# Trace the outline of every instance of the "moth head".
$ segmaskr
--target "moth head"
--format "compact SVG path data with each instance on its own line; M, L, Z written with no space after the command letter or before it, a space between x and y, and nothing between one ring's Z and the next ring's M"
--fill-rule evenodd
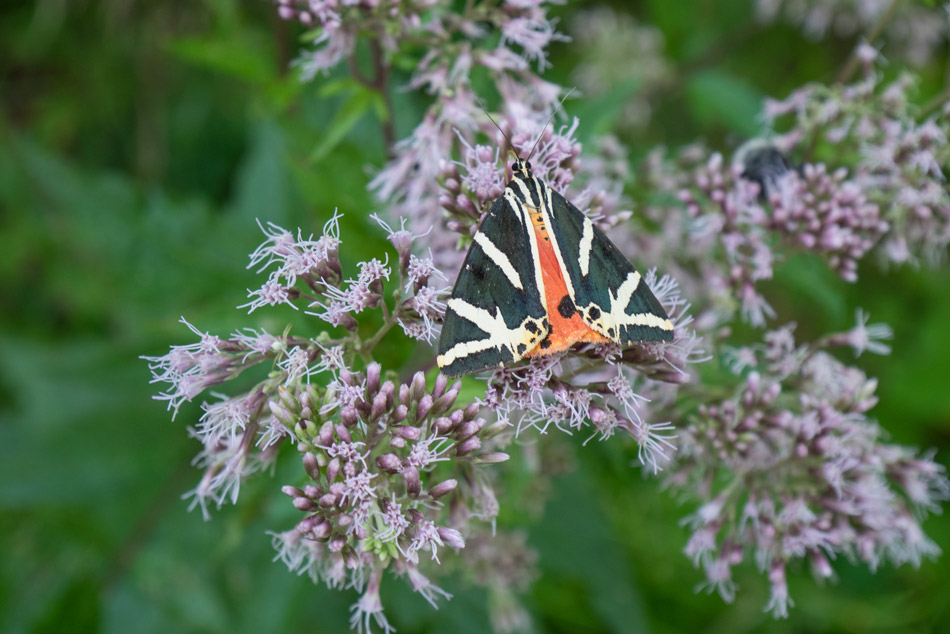
M531 166L528 161L517 158L512 163L511 167L513 175L519 177L527 177L531 175Z

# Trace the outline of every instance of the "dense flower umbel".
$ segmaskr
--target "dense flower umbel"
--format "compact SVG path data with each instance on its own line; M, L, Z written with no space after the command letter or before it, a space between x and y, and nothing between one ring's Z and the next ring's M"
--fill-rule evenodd
M841 554L875 568L882 560L918 565L923 557L934 556L940 551L922 532L919 520L949 497L950 491L943 467L926 455L882 441L882 430L866 415L876 402L876 381L835 359L824 348L830 345L850 345L857 350L869 349L865 321L860 317L855 331L834 335L810 346L796 345L792 325L766 333L764 343L735 352L736 368L745 374L734 398L702 404L694 421L682 431L676 465L665 473L668 484L704 503L687 521L693 533L684 551L706 573L708 588L731 602L735 589L730 570L749 556L771 581L772 595L767 609L778 617L784 617L791 602L785 580L785 567L795 560L808 560L819 579L834 575L829 560Z
M421 372L402 385L384 376L380 364L370 361L362 371L355 370L356 358L368 355L384 333L398 323L411 336L428 341L443 311L446 288L430 285L442 277L430 260L410 253L415 235L383 224L396 251L391 267L388 256L359 263L356 278L342 280L338 215L333 216L318 239L292 233L272 224L263 228L267 240L252 254L250 266L271 273L262 288L249 291L249 313L268 305L302 305L307 312L337 327L339 338L324 332L314 339L247 329L224 339L202 332L182 320L201 340L197 344L175 347L164 357L148 357L155 381L170 384L160 396L175 413L183 403L265 361L271 369L266 378L245 393L202 405L204 413L191 432L203 445L194 463L206 471L198 486L188 494L208 519L209 507L237 501L243 480L273 464L280 444L290 440L301 454L307 481L282 488L305 517L293 529L273 535L278 555L291 569L336 587L352 587L366 591L354 607L353 628L368 631L372 622L388 631L379 596L381 575L386 569L407 576L413 588L431 603L448 595L428 580L419 567L439 563L442 552L463 549L470 522L490 522L498 511L483 504L486 494L494 498L484 468L508 458L491 446L500 428L478 417L478 405L453 407L461 386L439 375L430 390ZM384 323L376 335L364 340L357 335L358 317L366 310L380 310ZM458 512L469 504L471 512Z
M875 67L876 51L865 45L858 49L866 52L863 78L852 84L843 86L808 85L794 92L783 101L768 101L765 107L766 116L777 125L790 125L776 141L780 149L794 154L800 148L824 157L832 172L846 166L851 174L854 193L879 208L882 218L891 228L883 238L881 256L894 263L922 260L926 263L943 262L950 239L950 194L946 187L946 172L950 164L950 118L944 113L921 118L908 97L917 80L905 73L890 83L883 83Z
M318 402L316 389L308 386L295 397L283 390L280 401L271 401L271 412L289 429L294 430L309 483L282 488L305 517L292 530L274 535L274 546L289 568L335 587L367 588L353 615L353 627L366 629L370 618L386 630L387 626L379 598L379 573L393 565L393 572L408 575L411 585L435 606L437 598L450 596L425 578L419 567L429 560L438 563L443 548L462 549L466 543L460 530L449 525L454 519L475 517L475 513L461 514L453 509L479 499L472 493L480 466L505 461L507 454L485 450L499 427L486 425L475 406L452 409L461 384L450 385L441 374L430 391L421 372L402 385L383 380L379 364L371 363L363 375L343 370ZM478 487L486 486L479 478Z

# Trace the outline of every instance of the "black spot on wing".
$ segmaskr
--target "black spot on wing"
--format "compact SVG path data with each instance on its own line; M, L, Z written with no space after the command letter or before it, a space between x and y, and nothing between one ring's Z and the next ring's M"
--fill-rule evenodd
M565 319L569 319L575 314L575 306L569 295L564 295L558 305L557 309L560 315Z

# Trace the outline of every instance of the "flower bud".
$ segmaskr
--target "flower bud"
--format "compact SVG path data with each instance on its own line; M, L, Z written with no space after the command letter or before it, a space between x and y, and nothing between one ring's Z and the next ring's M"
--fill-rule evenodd
M433 426L436 432L440 435L448 435L457 425L451 421L448 417L440 417L434 422Z
M410 397L410 389L408 385L404 384L400 384L398 392L399 399L400 403L404 404L408 404Z
M489 426L484 428L480 436L484 438L492 438L512 427L510 422L503 420L502 421L498 421ZM591 407L591 420L596 425L598 421L594 420L595 412L594 407Z
M306 535L312 531L314 527L318 526L323 520L319 515L308 515L298 522L294 530L295 530L302 535Z
M391 436L389 442L390 446L397 449L403 449L406 445L406 440L398 436Z
M332 481L338 478L341 466L339 458L335 457L328 463L326 470L327 482Z
M417 497L421 492L421 481L419 471L414 467L410 467L403 470L401 474L406 485L407 491L411 497Z
M335 425L334 429L338 438L342 441L348 443L353 443L352 437L346 427L342 425Z
M426 418L429 414L433 404L433 400L430 394L424 394L419 401L416 412L416 419L421 421Z
M403 421L406 417L408 413L408 409L406 405L400 403L393 411L389 418L390 423L399 423Z
M293 500L293 504L295 508L301 511L309 511L316 510L317 506L313 501L308 498L304 497L295 497Z
M440 372L436 378L432 393L433 398L437 399L443 395L447 387L448 383L448 378Z
M366 372L366 389L368 395L374 395L379 391L380 387L381 365L377 362L373 362L368 365Z
M300 497L304 496L304 492L296 486L286 485L281 488L281 492L290 497Z
M331 445L333 441L333 424L331 421L327 421L321 426L318 438L319 442L322 446L327 447Z
M406 440L413 441L417 441L421 435L421 431L418 427L408 426L400 426L392 429L393 434Z
M381 392L376 394L373 400L371 410L367 421L373 423L377 421L387 408L386 403L387 395Z
M436 485L429 489L429 495L434 499L438 499L453 491L457 486L457 480L453 479L448 479Z
M481 464L495 464L504 462L510 459L509 455L503 452L487 452L474 457L474 462Z
M458 390L452 389L436 399L432 405L432 413L438 415L448 410L454 403L458 395Z
M456 450L456 455L461 456L466 455L475 451L481 447L481 441L477 436L473 436L458 444Z
M410 387L410 395L413 400L418 400L425 391L425 376L420 370L413 375Z
M344 548L346 544L346 537L342 535L335 535L329 539L328 544L328 549L332 552L341 552Z
M376 466L382 471L392 474L397 472L401 466L401 460L395 453L387 453L377 457L375 461Z
M386 395L386 407L387 409L392 407L394 401L395 387L394 383L391 381L386 381L381 387L379 393Z
M314 526L310 531L314 538L318 540L325 540L331 535L332 528L329 522L325 521L321 521Z
M357 424L359 420L359 413L353 406L346 406L341 410L340 415L341 420L344 426L351 427Z
M319 498L319 505L324 508L331 508L336 505L338 497L332 493L327 493Z
M278 396L281 403L291 412L297 412L300 408L300 404L296 397L296 394L292 392L282 385L278 386Z
M282 424L289 428L293 428L297 420L297 418L285 405L282 401L268 400L268 406L272 414Z
M320 470L317 458L313 453L304 453L304 456L302 460L305 471L311 479L318 480L320 476Z
M459 440L464 440L476 434L481 430L485 423L484 419L479 418L462 424L457 428L454 435Z
M313 438L318 429L311 421L304 419L300 419L295 425L295 432L299 438Z

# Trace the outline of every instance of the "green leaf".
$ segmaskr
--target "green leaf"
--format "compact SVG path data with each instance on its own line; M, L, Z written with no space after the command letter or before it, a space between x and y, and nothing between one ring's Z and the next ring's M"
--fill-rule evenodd
M747 137L756 136L762 129L759 116L762 96L755 88L746 81L719 70L700 72L690 79L687 85L687 97L689 107L694 118L704 126L720 126Z
M260 54L259 47L251 46L246 42L234 38L228 39L221 39L214 37L182 37L168 43L168 49L182 60L228 75L252 82L264 82L274 78L275 72L272 61L267 57Z
M579 99L577 104L573 105L570 109L584 124L584 138L604 135L615 129L626 105L642 85L642 80L637 76L618 83L597 99Z
M311 155L311 160L319 160L326 157L346 136L373 105L375 92L360 87L356 88L335 114L333 119L327 127L326 135L323 140L314 150Z

